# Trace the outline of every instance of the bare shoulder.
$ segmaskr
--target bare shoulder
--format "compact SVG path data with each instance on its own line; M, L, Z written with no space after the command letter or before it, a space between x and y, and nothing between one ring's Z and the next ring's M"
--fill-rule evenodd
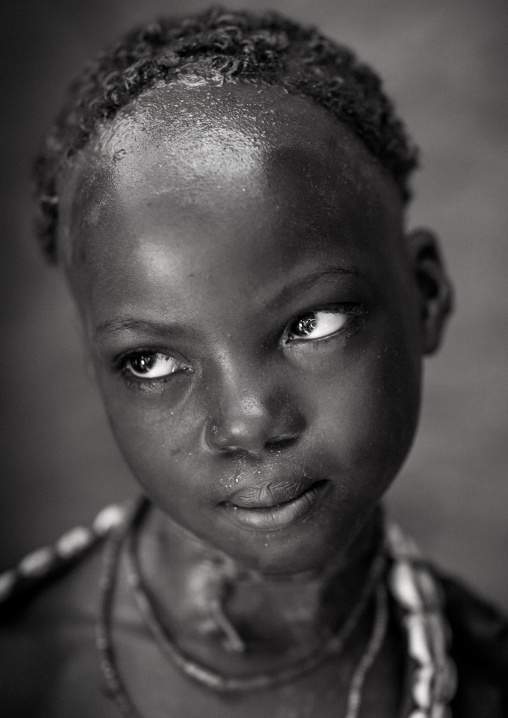
M0 702L3 716L7 718L29 718L43 715L49 718L72 715L76 718L93 715L108 718L111 714L111 707L102 692L95 649L95 628L99 598L99 589L104 539L121 516L119 507L110 507L91 528L78 527L68 532L53 545L39 549L26 557L14 568L0 575Z

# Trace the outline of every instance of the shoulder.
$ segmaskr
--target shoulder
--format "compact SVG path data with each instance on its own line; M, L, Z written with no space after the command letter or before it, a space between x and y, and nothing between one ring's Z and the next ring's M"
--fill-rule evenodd
M125 509L115 506L103 510L90 528L78 527L68 532L53 545L42 548L28 555L14 568L0 575L0 702L3 714L11 718L43 715L56 716L64 715L56 704L61 701L63 685L76 685L73 674L80 673L80 684L87 690L87 675L92 674L96 683L95 626L99 596L99 587L102 564L102 546L105 538L124 517Z
M446 613L452 636L452 654L457 667L458 677L458 685L453 714L459 718L501 718L508 715L508 618L489 602L478 596L456 579L440 574L439 578L445 594Z

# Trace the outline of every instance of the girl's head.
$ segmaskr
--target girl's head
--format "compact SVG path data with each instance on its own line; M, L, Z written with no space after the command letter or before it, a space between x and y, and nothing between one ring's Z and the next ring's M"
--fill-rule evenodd
M436 348L451 299L433 236L424 231L404 235L403 207L416 157L373 72L358 64L352 54L318 35L277 17L210 12L200 16L157 24L136 32L89 67L50 138L38 170L43 193L41 235L49 256L61 259L77 302L111 425L128 464L153 501L177 523L250 566L273 573L296 572L321 565L350 545L399 469L413 440L419 405L421 357Z
M70 89L68 100L49 134L36 166L36 173L40 204L39 237L49 259L55 260L57 253L56 237L58 209L57 175L75 154L83 147L99 125L115 116L118 111L150 88L177 82L218 85L234 83L279 87L294 95L301 95L329 110L337 119L349 126L396 183L404 200L409 198L408 180L417 163L416 153L382 88L380 79L370 68L359 62L350 50L331 41L312 28L305 28L274 13L256 16L246 12L226 12L214 7L205 13L177 18L167 18L132 31L112 48L89 63Z

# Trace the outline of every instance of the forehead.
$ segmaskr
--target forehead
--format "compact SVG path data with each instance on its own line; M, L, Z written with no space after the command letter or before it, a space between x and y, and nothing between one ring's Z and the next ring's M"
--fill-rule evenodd
M87 237L97 227L114 223L123 211L123 221L134 207L150 203L154 220L162 204L173 206L172 217L192 214L195 222L201 213L208 223L210 214L230 213L232 203L240 207L270 198L273 212L303 215L312 226L318 204L322 221L328 215L334 222L338 211L345 215L361 206L364 213L378 209L400 213L400 202L394 184L353 134L324 109L303 98L292 96L279 88L232 84L221 86L191 86L181 83L157 88L142 95L121 111L113 121L100 129L60 178L60 242L66 256L78 236L85 250ZM137 219L132 215L129 222L135 225ZM309 200L302 205L303 195ZM264 215L268 211L265 200Z

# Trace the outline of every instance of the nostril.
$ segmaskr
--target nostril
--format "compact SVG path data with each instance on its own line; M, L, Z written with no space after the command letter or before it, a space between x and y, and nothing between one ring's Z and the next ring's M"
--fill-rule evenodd
M226 446L217 450L218 454L226 458L237 458L258 457L260 452L253 449L246 448L239 446Z
M298 437L294 435L288 435L282 436L275 437L269 440L265 443L265 448L270 450L280 450L288 448L296 442Z

